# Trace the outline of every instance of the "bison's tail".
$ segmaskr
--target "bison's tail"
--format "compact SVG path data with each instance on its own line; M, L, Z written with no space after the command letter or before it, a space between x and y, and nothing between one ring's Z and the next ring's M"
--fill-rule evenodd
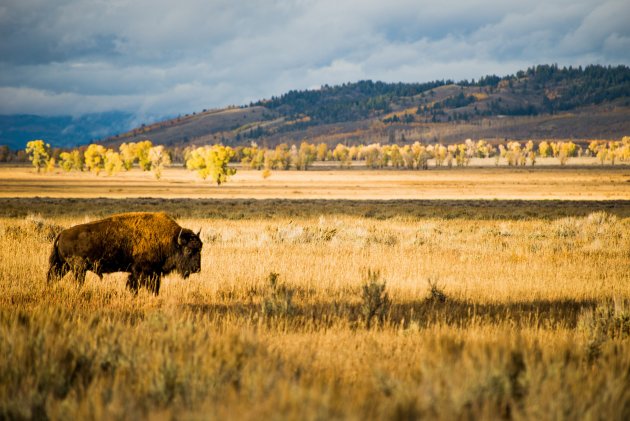
M53 247L51 253L49 257L49 267L47 275L47 282L49 283L54 280L63 276L63 269L65 264L60 255L58 249L58 242L60 234L58 234L55 239L53 243Z

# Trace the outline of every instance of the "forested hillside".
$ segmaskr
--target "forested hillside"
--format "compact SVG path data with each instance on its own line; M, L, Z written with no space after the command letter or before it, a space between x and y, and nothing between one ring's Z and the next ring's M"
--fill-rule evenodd
M269 146L306 140L331 144L344 143L391 142L394 136L398 142L412 141L453 143L467 139L566 139L619 138L630 134L630 68L626 66L559 67L555 65L538 65L507 76L488 75L476 80L439 80L423 83L388 83L368 80L311 90L293 90L279 96L245 105L213 110L204 110L153 123L148 122L128 131L125 126L134 116L112 113L76 119L6 116L0 118L0 145L20 148L30 139L42 138L54 146L71 146L97 140L113 145L150 139L155 144L179 146L222 143L228 145L247 145L254 142Z
M502 77L494 75L483 77L476 81L460 81L456 85L462 88L459 92L440 101L431 101L435 88L454 84L452 80L407 84L364 81L331 87L323 86L320 90L292 91L271 100L261 101L255 104L275 110L288 117L307 115L311 118L309 124L340 122L369 118L390 112L406 100L413 99L424 105L417 114L421 114L426 105L439 110L466 107L474 103L486 101L493 97L484 113L478 111L477 115L534 115L568 110L622 98L629 99L630 91L630 68L625 66L609 67L594 65L583 68L564 67L560 68L556 65L541 65ZM499 93L514 97L515 101L501 102ZM488 98L474 93L488 94Z
M293 118L302 115L309 115L311 124L358 120L377 116L391 111L392 102L399 98L416 96L437 87L452 83L452 81L437 81L426 83L415 83L411 84L375 82L368 80L331 87L327 85L318 90L291 91L277 98L260 101L255 104L275 110L288 117Z
M539 65L504 77L490 75L471 81L438 80L424 83L388 83L368 80L334 86L325 85L315 90L295 90L245 106L216 111L206 111L136 129L109 139L112 144L149 138L159 144L180 145L218 143L241 145L255 142L270 146L285 143L296 143L305 139L332 144L392 140L392 136L404 136L407 141L427 141L456 142L468 138L501 138L530 139L556 138L587 139L595 137L619 138L630 133L630 68L622 66L559 67L555 65Z

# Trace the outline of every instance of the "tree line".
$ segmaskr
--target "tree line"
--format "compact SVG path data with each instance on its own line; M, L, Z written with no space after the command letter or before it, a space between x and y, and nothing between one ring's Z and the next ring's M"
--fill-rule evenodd
M347 146L340 143L333 148L324 143L312 144L305 141L298 145L281 144L272 149L258 147L255 143L248 147L237 147L234 151L234 162L238 162L245 168L261 170L268 173L272 170L307 170L316 161L324 161L337 162L341 168L350 167L353 162L363 162L366 167L373 169L393 168L398 169L428 169L430 161L436 167L468 166L473 158L494 158L496 166L504 162L509 166L535 165L537 158L557 158L560 165L564 165L573 157L596 157L601 164L630 163L630 135L618 141L593 140L586 149L571 141L542 141L536 144L531 140L526 142L512 141L501 143L496 146L485 140L475 141L468 139L462 143L445 145L439 143L426 145L419 142L404 145L375 143L371 144Z
M123 143L117 150L97 144L90 144L84 150L76 149L60 152L57 158L51 154L51 145L41 140L32 140L27 143L25 153L28 158L38 173L42 171L52 171L57 167L65 172L76 171L88 171L98 175L102 172L112 175L121 171L130 171L135 165L143 171L151 171L157 180L161 178L164 168L172 165L171 152L162 145L155 145L149 140L135 142ZM228 177L234 174L235 170L227 166L235 153L231 148L220 145L198 147L185 150L185 168L196 171L204 180L209 178L218 184L227 181Z
M473 158L494 158L496 166L504 162L509 166L535 165L538 158L557 158L560 165L564 165L573 157L595 157L600 164L630 163L630 135L617 141L603 140L592 140L585 149L571 141L542 141L536 144L531 140L526 142L509 141L495 145L485 140L474 141L470 139L458 144L423 144L419 142L404 145L375 143L348 146L340 143L332 147L325 143L314 144L304 141L299 145L280 144L273 148L260 147L255 143L234 148L220 144L188 147L181 151L168 149L161 145L155 145L149 140L121 144L117 150L93 143L82 149L67 150L53 156L50 145L41 140L28 141L24 154L38 172L52 171L57 167L65 172L76 171L88 171L98 175L103 172L109 175L129 170L136 166L143 171L151 171L156 179L160 179L164 169L173 163L172 155L181 155L181 163L186 168L197 173L204 180L208 179L219 185L226 182L236 171L233 164L240 164L242 168L260 170L265 178L274 170L308 170L315 161L336 163L340 168L349 168L355 162L362 162L367 168L376 169L390 168L416 170L428 170L430 162L436 167L468 166Z

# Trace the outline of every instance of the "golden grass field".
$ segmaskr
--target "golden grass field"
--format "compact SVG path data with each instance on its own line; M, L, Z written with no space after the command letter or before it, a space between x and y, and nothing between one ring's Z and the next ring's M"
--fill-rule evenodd
M265 181L257 173L243 172L221 188L197 181L181 170L171 169L161 182L135 171L111 177L88 175L35 175L31 170L2 168L0 178L0 419L421 419L629 419L630 408L630 170L622 168L471 169L417 172L324 171L275 173ZM56 231L116 212L167 210L183 226L203 232L202 272L185 280L174 274L166 277L157 298L143 289L136 297L126 290L124 274L106 275L102 281L91 273L80 288L69 275L55 284L46 285L47 260Z

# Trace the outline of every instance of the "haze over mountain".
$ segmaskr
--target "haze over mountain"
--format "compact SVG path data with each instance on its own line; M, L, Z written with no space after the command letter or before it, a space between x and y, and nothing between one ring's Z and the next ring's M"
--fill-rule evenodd
M6 145L13 149L24 148L27 142L34 139L43 139L47 142L57 147L71 147L102 139L133 127L135 118L132 114L123 112L88 113L77 117L68 116L8 115L0 115L0 145Z

